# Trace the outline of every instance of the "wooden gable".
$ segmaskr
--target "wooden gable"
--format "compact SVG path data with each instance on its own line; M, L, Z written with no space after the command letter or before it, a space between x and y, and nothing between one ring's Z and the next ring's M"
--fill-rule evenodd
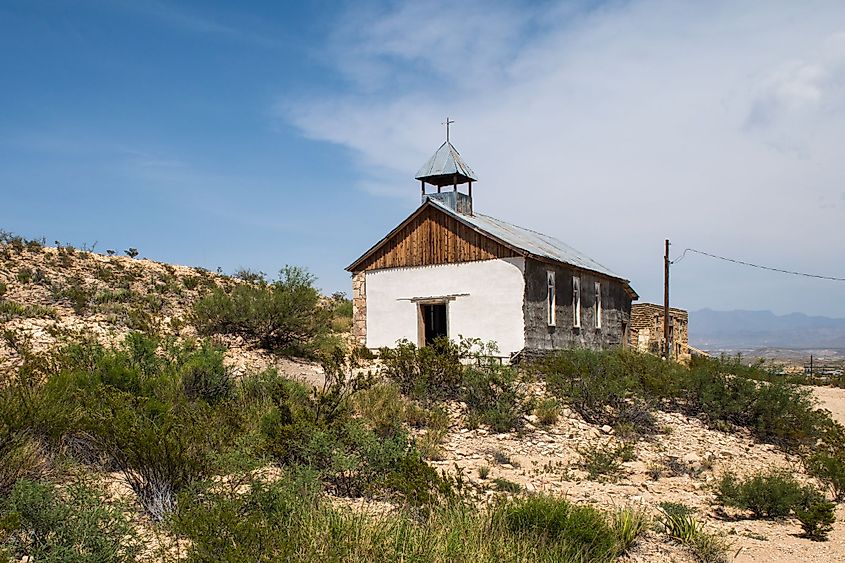
M354 272L390 268L457 263L518 256L521 254L469 226L432 205L426 205L413 215L347 269Z

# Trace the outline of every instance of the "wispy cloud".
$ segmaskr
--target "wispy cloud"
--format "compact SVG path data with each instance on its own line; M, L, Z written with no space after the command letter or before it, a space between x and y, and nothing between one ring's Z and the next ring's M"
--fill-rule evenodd
M268 47L273 47L281 45L278 39L262 30L254 29L258 26L253 22L253 28L239 26L229 23L224 23L221 18L215 18L185 7L157 0L134 0L126 1L122 0L108 5L155 19L167 25L193 33L218 36L242 42L251 43Z
M404 2L368 15L368 26L346 17L331 48L338 73L350 79L350 89L302 100L282 99L276 114L299 127L305 136L349 147L357 155L361 170L360 188L374 193L416 198L412 175L444 136L440 124L447 113L457 120L453 139L481 178L476 189L478 208L556 234L644 282L646 295L660 283L644 265L654 243L669 235L685 244L721 250L740 247L744 256L780 256L782 262L845 258L845 232L833 206L820 209L818 201L837 197L845 169L840 153L845 139L845 48L845 6L835 2L815 2L810 5L785 2L673 2L638 0L594 6L566 3L520 5L479 3L439 4ZM789 228L811 223L814 229Z

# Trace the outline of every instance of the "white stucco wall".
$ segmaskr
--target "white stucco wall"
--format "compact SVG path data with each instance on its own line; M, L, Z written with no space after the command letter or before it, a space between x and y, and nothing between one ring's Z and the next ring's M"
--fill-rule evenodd
M379 270L366 273L367 303L367 346L371 348L394 345L397 340L404 338L414 343L418 343L418 305L413 299L440 297L459 294L447 304L448 336L452 339L458 339L459 335L497 342L503 357L524 348L524 319L523 312L525 263L523 258L509 258L444 265Z

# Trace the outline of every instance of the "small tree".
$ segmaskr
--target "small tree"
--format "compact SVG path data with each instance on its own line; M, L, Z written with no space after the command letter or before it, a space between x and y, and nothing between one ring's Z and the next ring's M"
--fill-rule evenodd
M134 247L130 247L130 248L124 251L124 252L128 257L133 258L133 259L139 255L139 251L135 248Z
M326 325L328 312L319 306L320 295L314 284L316 278L300 267L287 266L281 270L279 279L271 283L258 279L235 285L229 293L217 287L196 303L194 309L194 318L198 331L203 334L227 334L239 336L252 341L262 348L273 350L291 349L308 344Z

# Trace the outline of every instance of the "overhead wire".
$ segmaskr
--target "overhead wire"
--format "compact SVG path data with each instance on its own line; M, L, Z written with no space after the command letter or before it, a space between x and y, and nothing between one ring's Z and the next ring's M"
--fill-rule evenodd
M713 258L733 263L756 268L771 271L793 275L825 280L845 282L845 278L832 276L814 274L784 269L760 265L741 260L726 257L706 252L691 248L686 248L683 252L680 257L670 262L672 264L676 264L685 258L688 252L696 253Z

